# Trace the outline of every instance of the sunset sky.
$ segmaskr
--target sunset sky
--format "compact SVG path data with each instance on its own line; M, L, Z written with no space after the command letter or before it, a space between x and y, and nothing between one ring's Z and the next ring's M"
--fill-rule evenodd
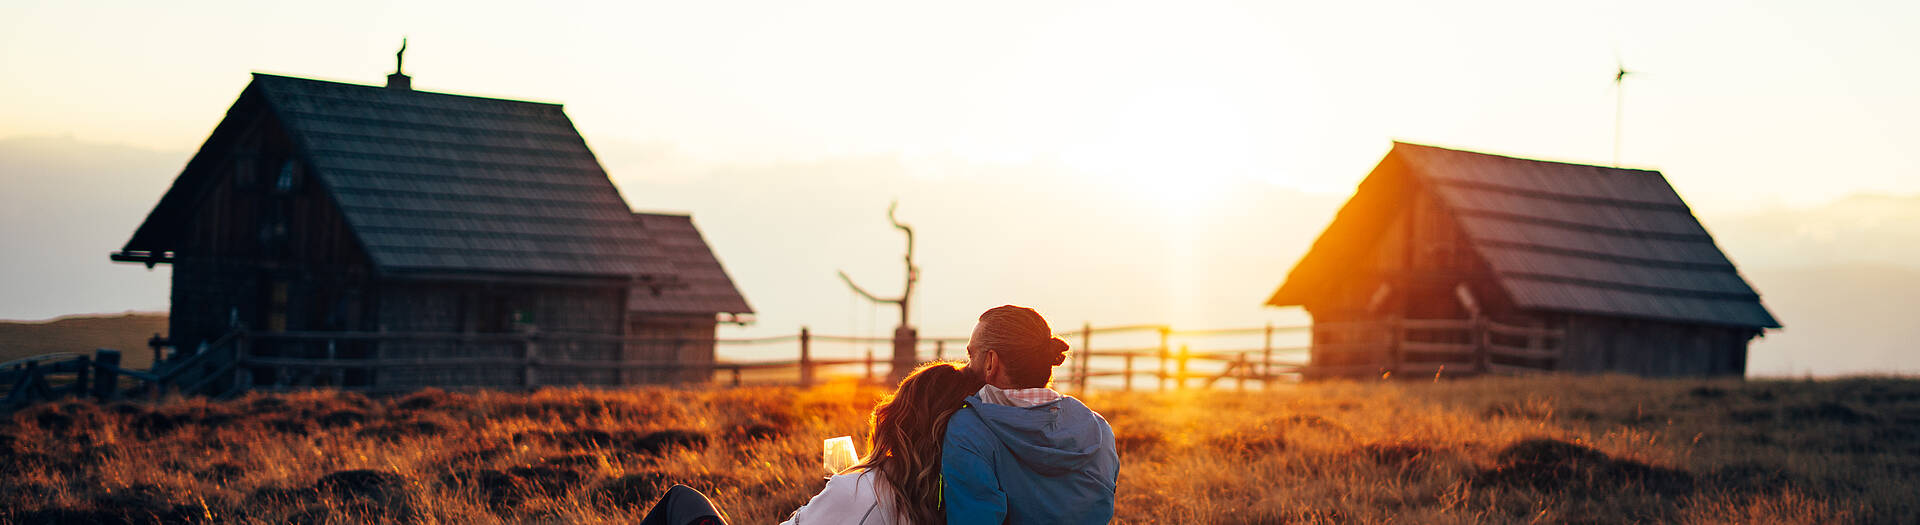
M0 319L41 319L65 314L166 308L165 274L107 262L256 71L371 84L382 83L403 35L410 40L405 66L417 89L561 102L636 209L691 211L757 309L762 322L728 335L783 332L805 323L826 331L872 332L873 309L854 303L831 271L843 268L882 294L897 289L899 240L883 220L888 200L899 198L903 218L922 227L926 332L962 335L980 309L1007 302L1036 305L1060 324L1155 322L1221 327L1297 321L1300 315L1258 306L1394 139L1570 162L1610 163L1614 147L1616 58L1628 68L1621 163L1663 171L1789 327L1756 348L1755 368L1778 373L1920 366L1893 354L1817 371L1811 343L1763 355L1765 345L1794 336L1797 320L1755 272L1864 264L1906 273L1920 265L1892 241L1913 234L1920 185L1919 2L1730 2L1506 3L1364 2L1263 3L967 2L930 7L900 2L447 3L37 2L0 3L0 221ZM1805 217L1764 228L1766 218Z

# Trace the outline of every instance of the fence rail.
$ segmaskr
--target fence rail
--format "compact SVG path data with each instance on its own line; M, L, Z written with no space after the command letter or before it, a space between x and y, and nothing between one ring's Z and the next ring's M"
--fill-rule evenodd
M357 372L421 369L513 370L519 374L519 385L472 385L540 387L541 372L592 371L679 373L703 383L723 376L725 385L768 382L810 385L821 381L821 370L854 368L861 380L878 381L893 367L893 355L825 358L814 355L816 343L863 344L900 344L893 338L814 334L804 326L797 333L747 338L676 339L570 333L315 332L252 332L237 330L190 353L159 361L149 370L122 369L117 350L99 349L92 355L74 353L52 354L0 363L0 385L12 386L0 406L7 410L58 398L88 396L100 399L156 398L168 392L224 396L251 389L277 390L315 386L254 381L254 371L279 370L281 378L298 376L284 371L299 371L309 378L341 378ZM1308 325L1186 330L1166 325L1095 326L1058 333L1076 345L1054 377L1057 388L1084 391L1097 387L1132 390L1137 380L1154 381L1161 388L1213 387L1225 379L1243 389L1248 381L1265 384L1298 379L1306 367L1304 346L1275 346L1273 334L1309 331ZM792 345L798 356L789 359L688 361L657 359L602 359L569 357L561 349L707 344L722 348L762 348ZM967 337L913 337L904 343L913 351L911 362L963 356ZM1261 347L1193 350L1186 344L1172 345L1170 338L1199 338L1265 335ZM364 349L406 344L444 345L451 355L391 356ZM1129 334L1157 336L1158 345L1120 344L1106 348L1107 335ZM325 386L358 390L379 390L379 385L354 385L336 379ZM461 349L486 348L496 352L486 355L460 355Z
M1357 321L1319 322L1315 326L1314 358L1319 361L1309 372L1312 377L1350 377L1399 374L1424 376L1534 373L1553 369L1562 354L1565 329L1541 326L1518 326L1483 317L1464 319L1413 319L1397 318Z

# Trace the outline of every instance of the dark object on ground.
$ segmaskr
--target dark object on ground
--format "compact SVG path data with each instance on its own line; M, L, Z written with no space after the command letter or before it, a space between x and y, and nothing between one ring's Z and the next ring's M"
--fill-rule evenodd
M644 472L624 476L608 481L594 491L594 499L603 506L616 508L627 507L636 507L652 501L661 494L661 487L665 482L665 476L656 472Z
M627 448L633 452L649 455L659 455L675 448L695 448L706 445L709 439L707 435L695 431L671 429L658 431L638 436L623 436Z
M347 426L364 424L368 420L368 416L363 412L352 410L338 410L325 414L317 419L318 424L323 428L335 428Z
M683 485L674 485L652 506L639 525L724 525L725 521L721 518L721 514L706 496L693 488Z
M1692 492L1695 478L1688 472L1650 465L1636 461L1613 458L1593 448L1552 438L1529 438L1511 445L1501 451L1498 456L1499 464L1478 474L1477 479L1480 483L1497 486L1523 488L1552 493L1567 491L1614 490L1625 488L1637 488L1651 492L1677 495Z
M380 499L404 493L406 480L397 474L378 470L360 469L333 472L320 478L313 487L317 491L344 498L353 497L363 497L373 499Z

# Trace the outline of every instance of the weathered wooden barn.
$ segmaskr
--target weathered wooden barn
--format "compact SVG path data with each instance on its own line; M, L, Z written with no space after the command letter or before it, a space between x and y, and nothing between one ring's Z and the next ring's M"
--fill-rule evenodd
M1660 172L1523 159L1396 142L1266 304L1304 307L1314 318L1308 377L1413 376L1551 371L1628 373L1649 376L1738 376L1745 372L1748 342L1766 329L1781 327Z
M687 217L636 218L560 105L417 91L397 72L384 87L258 74L114 260L173 266L168 344L176 349L172 360L232 373L235 388L325 385L376 390L467 386L616 385L646 381L702 379L690 374L654 374L645 365L712 363L714 325L751 312ZM634 334L672 334L650 341ZM673 341L679 337L703 339L705 344ZM675 302L684 297L730 299Z

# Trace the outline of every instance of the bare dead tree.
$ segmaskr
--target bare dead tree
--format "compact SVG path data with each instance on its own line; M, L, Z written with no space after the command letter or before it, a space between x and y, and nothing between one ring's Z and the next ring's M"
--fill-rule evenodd
M910 226L899 221L895 214L898 204L896 200L888 208L888 218L893 227L904 232L906 239L906 252L904 257L905 269L905 282L901 296L894 298L881 298L869 292L857 284L843 271L838 272L839 277L857 294L875 303L898 305L900 312L899 328L909 327L911 297L915 284L918 279L919 269L914 263L914 233Z

